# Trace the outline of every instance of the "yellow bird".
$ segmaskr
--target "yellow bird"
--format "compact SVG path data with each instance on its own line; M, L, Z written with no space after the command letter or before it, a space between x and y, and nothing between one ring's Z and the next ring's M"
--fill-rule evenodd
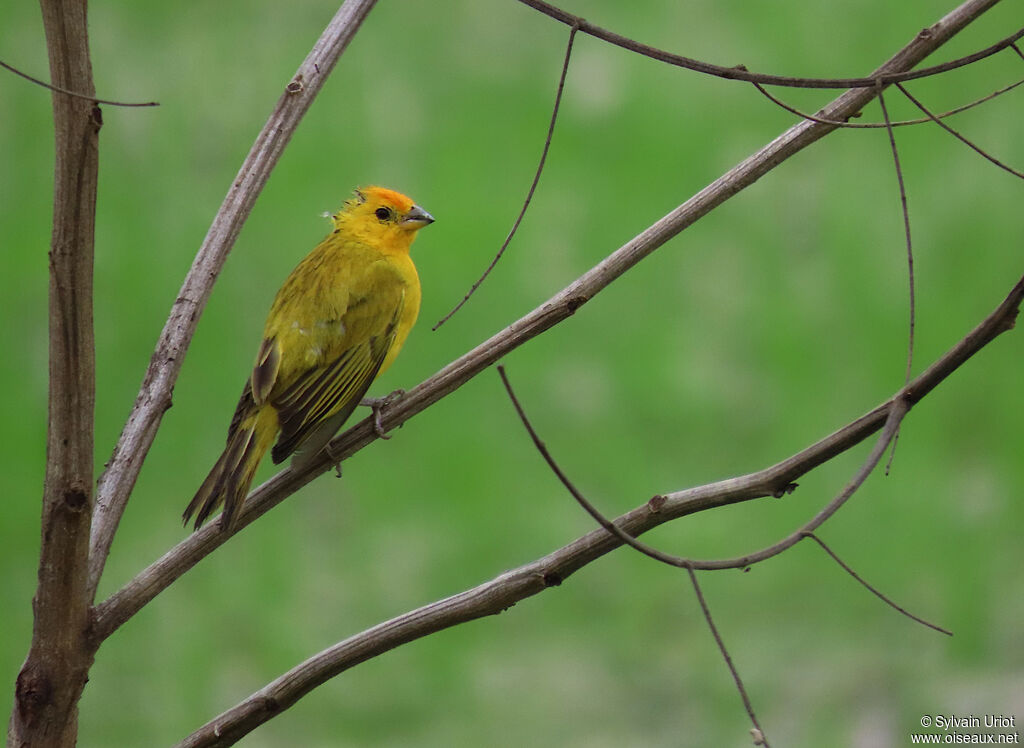
M223 503L222 529L231 530L262 457L280 433L271 455L275 465L293 454L291 466L299 468L309 463L326 445L359 404L373 380L392 364L417 318L421 299L420 281L408 252L418 230L435 219L403 194L381 187L360 188L332 219L334 230L290 273L271 306L251 376L246 383L229 427L226 447L182 516L186 525L194 513L196 530Z

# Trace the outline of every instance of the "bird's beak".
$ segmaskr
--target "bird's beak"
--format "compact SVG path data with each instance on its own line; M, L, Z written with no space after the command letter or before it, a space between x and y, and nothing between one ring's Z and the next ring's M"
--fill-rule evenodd
M418 206L414 205L400 223L403 227L411 229L417 229L434 222L435 219L427 212Z

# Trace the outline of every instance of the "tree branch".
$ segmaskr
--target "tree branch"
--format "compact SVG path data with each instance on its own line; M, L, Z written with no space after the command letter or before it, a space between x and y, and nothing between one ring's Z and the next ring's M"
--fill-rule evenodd
M951 637L953 632L911 613L863 579L860 575L840 558L822 539L812 532L807 532L805 536L815 541L834 562L863 587L899 613L912 620L933 630Z
M941 127L983 157L998 167L1019 178L1024 179L1024 173L1009 166L991 155L943 121L941 115L935 115L916 98L900 83L895 83L896 87L903 93L905 97L927 115L928 119Z
M70 96L84 99L95 104L101 104L119 107L133 108L140 107L155 107L160 105L156 101L145 102L128 102L99 98L56 86L34 77L1 60L0 66L12 73L41 87Z
M171 395L186 352L221 268L256 200L292 135L341 55L377 0L345 0L285 89L239 170L200 248L175 302L159 339L135 403L105 471L99 480L89 562L90 600L95 594L117 526L164 414L171 405Z
M86 567L92 501L95 376L93 317L93 268L95 213L98 170L98 134L103 119L96 103L56 92L52 95L55 132L55 162L53 225L49 263L49 378L47 455L42 507L42 532L32 640L28 656L17 678L14 705L8 729L8 745L74 746L77 734L77 704L95 653L86 636L91 597L87 594ZM41 0L52 79L61 88L95 94L87 36L86 0Z
M398 646L461 623L501 612L520 601L561 583L571 574L624 543L601 527L538 560L505 573L470 590L418 608L344 640L304 661L210 722L178 744L178 748L212 748L232 745L252 730L283 711L320 684L353 667ZM616 519L614 525L633 538L667 521L720 506L781 494L800 476L865 439L902 408L913 405L1001 333L1012 328L1024 295L1024 276L1005 300L978 326L898 394L840 430L786 460L755 473L673 493L658 496ZM885 452L884 439L875 447L874 462ZM118 605L114 597L106 604ZM902 404L894 411L898 398Z
M779 107L801 118L825 124L830 124L847 129L880 129L890 127L899 127L917 125L937 120L941 120L966 111L996 98L1024 84L1024 78L1015 82L1002 87L989 94L939 114L928 114L931 116L914 119L895 121L889 123L881 122L860 123L833 121L828 121L800 110L788 104L772 94L764 87L756 82L752 83L756 90ZM905 88L897 81L894 85L906 94Z
M472 285L462 299L430 329L435 331L460 310L494 269L515 235L528 209L544 168L558 116L574 42L578 27L572 25L569 35L547 134L538 165L520 211L517 216L510 231L494 257L481 275Z
M578 27L580 31L608 43L661 62L719 78L786 87L831 89L848 88L868 88L876 86L879 80L886 86L897 82L927 77L971 64L1013 46L1016 41L1024 36L1024 28L988 47L965 57L912 72L904 70L890 70L862 78L802 78L750 72L745 66L726 67L679 55L641 43L610 30L603 28L541 0L518 0L522 3L566 25ZM933 27L921 30L918 39L925 40L956 13L965 25L995 5L1000 0L985 0L977 3L965 3ZM961 12L968 13L969 17L964 18Z
M388 432L447 395L511 351L565 319L621 275L706 214L759 179L781 163L837 128L833 125L802 121L789 129L611 254L603 261L540 306L434 374L381 413L383 428ZM104 638L209 553L229 539L214 523L192 534L143 571L97 608L97 633ZM237 532L320 474L376 439L373 418L366 418L332 441L326 450L299 474L287 467L254 491L242 507L237 518ZM993 4L994 0L968 0L935 24L927 34L920 34L872 74L874 78L911 68L965 27L968 23ZM827 119L842 120L858 112L877 94L874 88L859 88L845 92L820 111Z

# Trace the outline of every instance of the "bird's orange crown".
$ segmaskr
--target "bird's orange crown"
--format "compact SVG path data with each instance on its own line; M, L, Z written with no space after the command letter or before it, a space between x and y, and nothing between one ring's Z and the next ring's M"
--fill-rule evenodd
M400 212L404 213L411 209L414 204L411 199L403 194L391 189L377 186L368 186L356 190L357 198L362 202L372 199L390 204Z

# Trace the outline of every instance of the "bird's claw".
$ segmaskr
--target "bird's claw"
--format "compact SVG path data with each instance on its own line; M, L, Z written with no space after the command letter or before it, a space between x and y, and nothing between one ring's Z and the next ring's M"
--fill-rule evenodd
M331 459L335 470L336 478L342 478L342 460L340 456L336 456L329 441L328 444L324 446L324 451Z
M391 437L384 430L381 418L383 409L405 394L405 389L397 389L382 398L364 398L360 404L371 408L373 412L373 420L374 430L377 436L382 439L390 439Z

